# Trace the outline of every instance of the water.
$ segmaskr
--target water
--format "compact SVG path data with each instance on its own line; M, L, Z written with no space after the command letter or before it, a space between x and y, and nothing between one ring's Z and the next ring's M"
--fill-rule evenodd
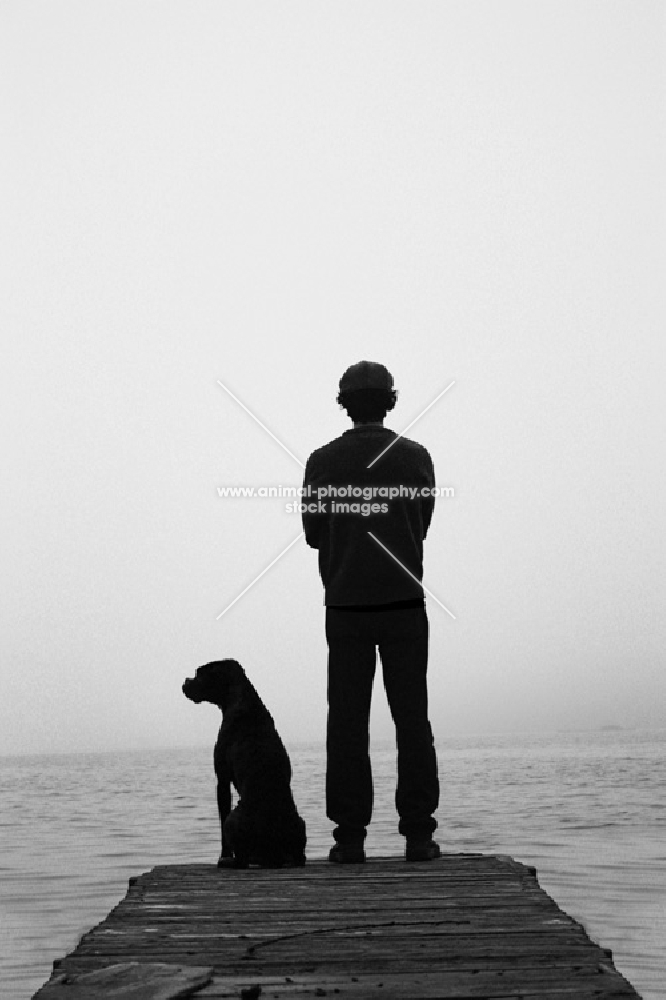
M540 883L565 911L583 923L593 940L612 949L616 966L646 1000L666 999L666 730L456 738L437 741L442 799L437 837L444 850L504 853L537 868ZM215 862L219 849L211 748L178 748L136 752L0 758L0 996L5 1000L28 1000L50 974L53 960L71 951L82 934L101 921L126 892L128 879L158 864ZM324 815L324 751L321 745L289 745L294 772L294 794L308 827L308 857L323 857L329 849L331 825ZM393 805L395 753L391 743L375 743L372 749L376 807L366 846L369 854L400 854L403 849Z

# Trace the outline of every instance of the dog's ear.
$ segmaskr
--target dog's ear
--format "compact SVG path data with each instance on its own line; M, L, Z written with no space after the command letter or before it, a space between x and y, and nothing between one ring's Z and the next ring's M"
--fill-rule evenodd
M227 658L219 662L220 672L223 678L224 686L228 696L235 700L247 686L247 677L243 668L235 659Z
M232 658L226 658L218 662L223 665L225 674L231 683L241 682L246 679L246 674L243 668L239 662Z

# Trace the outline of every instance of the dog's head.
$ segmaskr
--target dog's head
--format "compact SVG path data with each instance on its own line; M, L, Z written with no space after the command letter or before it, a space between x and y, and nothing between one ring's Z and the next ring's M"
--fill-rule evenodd
M246 675L241 665L233 659L217 660L198 667L193 678L186 679L182 686L183 692L187 698L196 703L206 701L216 705L224 711L234 696L234 692L239 686L247 682Z

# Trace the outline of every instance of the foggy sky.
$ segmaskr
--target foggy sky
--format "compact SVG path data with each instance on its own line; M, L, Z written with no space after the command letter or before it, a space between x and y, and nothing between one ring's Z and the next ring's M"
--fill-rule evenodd
M425 550L425 583L457 620L429 600L431 716L435 735L604 726L665 726L664 365L664 7L657 2L326 2L7 3L0 14L0 121L2 125L2 384L4 557L0 753L49 752L212 742L220 713L186 701L179 686L198 664L230 655L242 662L287 740L324 738L326 699L324 608L316 555L301 538L219 621L216 616L298 535L301 520L279 499L221 499L217 486L300 486L303 470L217 383L225 384L300 460L351 425L334 400L342 371L360 359L380 361L393 373L400 401L385 423L400 432L455 378L455 384L407 433L431 452L439 485L454 487L454 497L438 499ZM377 678L372 732L388 736L391 725Z

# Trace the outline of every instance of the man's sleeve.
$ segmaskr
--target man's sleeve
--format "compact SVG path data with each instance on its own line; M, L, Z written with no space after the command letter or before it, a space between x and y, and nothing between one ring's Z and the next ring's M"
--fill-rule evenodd
M315 549L319 549L319 542L323 521L321 515L305 510L302 514L302 522L306 541L309 546ZM302 501L306 507L313 503L316 503L316 488L315 490L315 498L307 496L307 486L313 486L313 464L310 457L307 462L303 481L304 493Z
M424 458L425 471L429 495L426 497L421 497L423 529L423 539L425 539L429 528L433 513L435 504L435 497L430 494L435 485L435 475L432 460L428 452L424 448L425 453Z

